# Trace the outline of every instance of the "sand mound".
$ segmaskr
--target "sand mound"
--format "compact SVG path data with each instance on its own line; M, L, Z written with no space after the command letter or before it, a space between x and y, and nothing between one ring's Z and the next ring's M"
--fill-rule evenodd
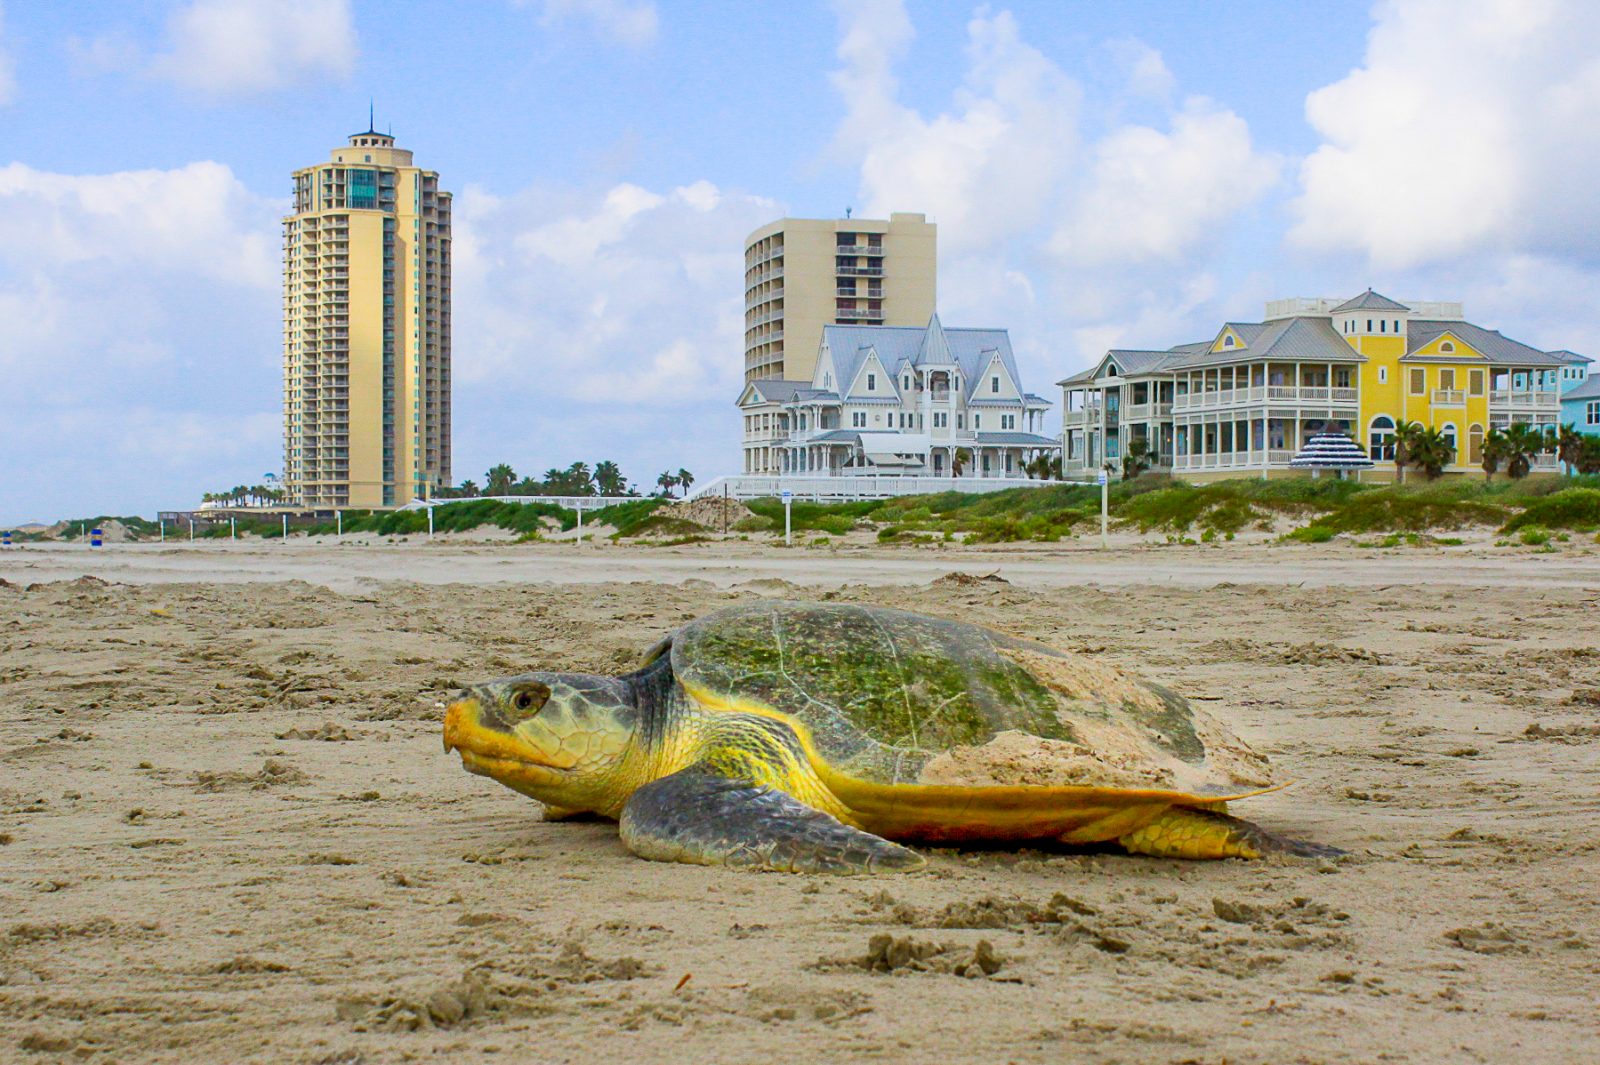
M725 526L731 530L738 521L753 516L753 512L740 501L716 496L709 496L663 507L658 513L696 523L719 533Z

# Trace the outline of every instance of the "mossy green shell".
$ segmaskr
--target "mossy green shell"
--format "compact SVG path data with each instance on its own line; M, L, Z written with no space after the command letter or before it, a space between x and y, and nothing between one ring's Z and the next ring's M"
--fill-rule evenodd
M818 753L832 768L858 778L884 784L917 782L930 761L945 752L982 747L1002 733L1013 732L1061 743L1042 747L1094 758L1094 746L1112 738L1122 764L1144 758L1181 768L1183 777L1205 779L1209 729L1199 728L1189 703L1167 689L1118 674L1117 692L1078 691L1067 697L1023 661L1084 659L981 626L869 605L754 601L695 620L673 635L670 649L674 673L681 682L709 690L725 700L754 702L804 724ZM1126 697L1132 683L1138 698Z

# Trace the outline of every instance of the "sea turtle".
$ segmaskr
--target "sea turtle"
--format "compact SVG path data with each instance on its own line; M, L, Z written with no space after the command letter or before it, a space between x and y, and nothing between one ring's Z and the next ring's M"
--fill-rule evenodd
M1225 812L1224 802L1273 789L1267 763L1214 719L1165 687L1139 680L1086 654L1064 652L980 626L871 605L753 600L692 621L660 642L637 671L619 677L541 672L473 685L447 707L444 749L459 751L464 767L547 804L547 818L589 813L617 819L626 848L648 859L805 872L861 873L916 869L925 861L897 842L1058 841L1074 844L1116 843L1131 853L1184 858L1257 857L1269 852L1327 856L1337 850L1279 837Z

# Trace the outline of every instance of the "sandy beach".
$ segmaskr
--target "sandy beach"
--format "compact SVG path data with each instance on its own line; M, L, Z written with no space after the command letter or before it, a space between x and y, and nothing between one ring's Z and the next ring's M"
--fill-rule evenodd
M1540 554L1485 545L1371 552L1344 545L1145 546L1123 539L1112 553L1082 543L1012 550L788 550L744 543L666 548L478 543L121 545L109 550L33 545L0 556L0 1061L387 1063L413 1061L1403 1062L1594 1062L1600 1044L1600 556L1591 544ZM1233 723L1295 786L1239 805L1242 816L1350 851L1344 860L1185 863L1063 850L934 851L926 873L870 879L810 878L647 863L624 852L610 823L544 823L537 804L463 770L440 745L441 704L459 684L534 668L624 671L664 632L696 615L751 596L875 602L973 620L1096 656L1164 682ZM885 935L899 967L872 966L868 944Z

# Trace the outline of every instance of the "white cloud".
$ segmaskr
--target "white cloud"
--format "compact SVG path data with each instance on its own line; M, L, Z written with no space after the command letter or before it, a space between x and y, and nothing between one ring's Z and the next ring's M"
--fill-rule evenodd
M14 66L9 50L5 47L4 18L4 6L0 3L0 107L11 103L15 89Z
M1017 24L1009 12L976 15L968 24L966 74L951 111L926 118L899 103L891 62L903 55L910 40L909 24L898 4L848 5L839 8L844 25L839 54L845 65L832 78L849 109L836 139L836 150L859 154L865 212L878 217L897 210L926 212L939 220L941 244L950 251L989 244L1017 234L1040 219L1074 150L1080 91L1073 81L1035 49L1022 42Z
M1106 46L1112 58L1122 67L1130 94L1158 101L1165 101L1171 98L1177 87L1176 80L1159 52L1143 41L1133 38L1111 41Z
M0 466L0 519L57 516L86 508L125 511L186 503L213 480L256 475L279 464L278 435L262 428L277 421L281 354L277 298L278 202L250 194L224 165L201 161L178 169L90 175L62 175L14 164L0 169L0 348L0 415L16 460Z
M1109 42L1118 84L1088 89L1032 44L1011 12L982 8L969 20L962 76L947 108L928 114L904 104L895 70L911 55L915 34L903 6L893 0L867 4L839 2L840 60L833 80L847 111L836 133L833 154L857 164L866 214L921 210L940 226L939 301L946 323L1009 326L1029 387L1038 390L1104 350L1107 341L1170 345L1220 314L1216 262L1228 249L1210 245L1276 184L1281 160L1255 146L1243 118L1210 100L1192 96L1173 106L1177 83L1159 53L1137 40ZM1117 122L1117 113L1131 98L1159 121L1138 125Z
M1170 133L1143 126L1126 126L1112 132L1095 146L1092 174L1068 222L1057 231L1052 246L1064 256L1086 264L1178 258L1267 191L1277 182L1281 161L1275 156L1254 150L1246 121L1204 99L1191 97L1173 119Z
M656 39L659 27L658 11L652 0L542 0L541 24L551 27L568 21L585 23L599 36L630 47L644 47Z
M285 88L302 80L327 77L343 79L350 75L359 49L349 0L195 0L173 13L168 22L169 49L149 62L150 75L205 94L222 96L257 93ZM103 59L105 50L92 43L85 52Z
M536 187L496 197L469 186L456 200L453 336L456 425L456 480L475 477L499 460L531 473L583 460L618 459L629 477L653 479L655 465L685 466L706 475L731 469L737 461L739 424L733 403L742 382L742 241L749 231L783 213L781 205L700 182L659 192L628 183L591 191Z
M1408 267L1480 250L1597 258L1592 235L1600 224L1600 199L1593 196L1593 175L1600 166L1600 6L1586 0L1396 0L1378 7L1362 68L1307 97L1307 117L1325 142L1303 164L1292 241L1314 250L1357 250L1379 267Z
M128 171L101 175L69 175L36 170L18 162L0 169L0 262L19 267L57 269L92 261L112 262L120 268L169 271L258 288L272 288L279 274L279 242L269 225L281 204L249 193L225 164L199 161L175 170Z

